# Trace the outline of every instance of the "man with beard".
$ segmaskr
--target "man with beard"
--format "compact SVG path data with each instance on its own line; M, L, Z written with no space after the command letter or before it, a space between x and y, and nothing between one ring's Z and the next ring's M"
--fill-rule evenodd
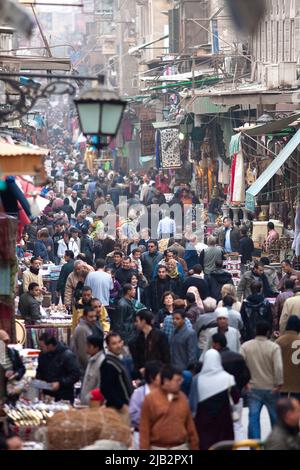
M31 282L37 283L39 287L42 291L46 292L46 288L44 288L43 283L42 275L40 271L41 265L42 267L42 262L40 258L38 257L32 257L30 261L30 266L28 270L24 271L23 276L23 292L27 292L29 286Z
M153 313L156 317L160 309L163 308L162 297L165 291L170 291L170 282L171 282L170 278L167 274L166 266L159 265L158 267L157 276L151 281L149 286L146 289L146 300L147 306Z
M71 193L71 195L69 198L70 206L71 206L75 213L75 218L73 214L71 217L71 223L76 223L76 218L79 212L82 210L83 206L82 200L77 196L77 191L73 190Z
M262 282L263 288L263 295L266 297L276 297L278 293L275 293L271 290L268 279L264 272L265 270L264 263L261 261L254 263L253 269L243 274L240 280L237 290L237 295L239 300L243 298L246 299L251 293L251 285L253 281L258 281Z
M270 435L269 435L265 444L265 450L300 450L300 437L299 433L300 431L299 427L300 417L300 404L298 400L294 398L283 398L278 401L277 406L277 414L278 420Z

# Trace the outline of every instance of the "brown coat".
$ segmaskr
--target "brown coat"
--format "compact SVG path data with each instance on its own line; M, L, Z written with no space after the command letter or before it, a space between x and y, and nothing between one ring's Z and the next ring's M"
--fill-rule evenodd
M191 450L199 450L199 445L198 436L187 399L181 391L178 396L174 396L172 401L169 401L167 395L162 389L158 389L146 396L141 410L140 433L140 449L145 450L149 450L152 446L166 448L173 447L187 443Z
M284 381L282 391L285 392L300 393L300 359L299 354L300 342L300 336L297 332L288 330L281 336L277 339L276 343L280 346L282 353L283 363Z
M64 297L64 302L66 306L71 306L73 303L73 298L74 292L79 281L83 281L84 283L84 278L81 276L76 275L74 271L68 276L66 283ZM90 272L94 271L93 267L89 265L86 264L86 268L87 267L89 272Z

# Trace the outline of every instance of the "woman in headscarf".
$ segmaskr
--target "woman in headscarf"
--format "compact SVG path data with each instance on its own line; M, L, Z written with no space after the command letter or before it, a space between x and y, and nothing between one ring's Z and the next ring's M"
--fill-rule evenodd
M178 264L176 260L175 259L171 259L166 262L166 264L167 272L170 279L170 290L175 293L175 294L180 296L182 292L183 285L183 281L182 277L179 272L178 268Z
M206 352L201 372L193 378L190 394L190 405L195 420L195 424L198 432L200 444L200 450L207 450L214 444L221 441L230 440L234 440L234 432L231 411L230 396L234 403L237 403L239 399L239 392L235 385L235 381L234 377L223 369L219 352L214 349L211 349Z
M193 293L195 295L195 299L196 303L199 308L203 309L203 314L204 312L204 307L203 302L199 294L198 288L194 286L190 286L187 291L187 293Z

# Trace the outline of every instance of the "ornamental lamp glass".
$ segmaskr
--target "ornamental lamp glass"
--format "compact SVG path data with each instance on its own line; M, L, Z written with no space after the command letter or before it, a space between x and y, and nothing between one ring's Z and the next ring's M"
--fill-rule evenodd
M112 90L105 88L92 88L84 93L78 98L74 100L77 109L81 130L84 135L89 136L115 137L119 129L124 111L127 103L123 100Z

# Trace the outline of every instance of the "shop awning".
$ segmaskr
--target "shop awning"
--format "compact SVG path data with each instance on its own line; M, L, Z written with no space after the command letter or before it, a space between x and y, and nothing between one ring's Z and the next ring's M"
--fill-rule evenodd
M13 145L0 142L0 174L3 176L16 175L14 176L31 175L35 175L39 173L44 176L44 169L43 158L50 152L47 149L37 148L18 145Z
M261 125L256 125L252 127L248 127L235 129L236 130L250 136L258 136L270 134L276 132L281 131L287 127L295 121L300 118L300 113L297 113L285 118L269 122L265 124Z
M255 196L257 196L264 187L277 172L282 166L297 147L300 143L300 128L283 149L267 168L251 186L247 189L246 194L246 201L245 205L247 210L254 211L255 209Z

